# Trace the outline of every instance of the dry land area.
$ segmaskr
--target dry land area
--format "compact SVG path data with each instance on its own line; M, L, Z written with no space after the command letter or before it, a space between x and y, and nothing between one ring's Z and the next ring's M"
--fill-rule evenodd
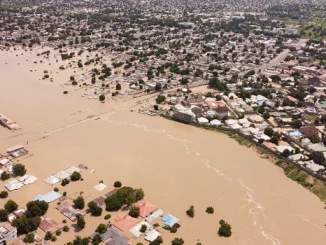
M169 232L159 227L165 244L169 244L176 237L184 238L186 244L196 244L199 240L203 245L218 244L271 244L275 245L284 244L324 244L326 237L326 213L323 202L316 196L285 176L281 168L275 166L251 149L240 145L226 135L212 132L156 117L145 116L131 111L140 99L123 99L102 104L97 100L91 100L81 97L82 91L78 91L73 87L62 87L74 69L58 70L63 61L56 63L54 58L46 63L32 63L39 58L34 51L15 56L15 52L2 51L0 55L1 77L1 113L13 119L21 126L21 130L12 132L5 128L0 128L0 147L2 154L10 147L21 144L29 150L31 156L19 158L19 162L25 164L29 173L37 177L38 181L33 184L9 193L9 198L14 200L22 207L36 196L51 191L56 185L62 194L65 190L70 198L76 198L82 190L86 203L112 190L114 181L119 180L126 186L143 189L145 193L145 200L154 204L166 213L170 213L179 218L181 226L175 234ZM75 182L63 187L59 184L52 186L42 182L45 178L71 166L87 165L89 169L81 172L84 181ZM86 215L86 228L75 234L71 221L67 224L72 227L69 232L59 236L55 244L63 244L74 239L75 235L87 236L93 233L99 223L105 223L104 216L107 212L103 212L102 216L97 218ZM232 225L233 236L227 239L217 236L220 219L224 219ZM59 223L65 218L56 210L57 202L51 203L47 214ZM52 71L53 82L41 79L44 70ZM123 234L129 237L132 244L139 242L147 244L142 237L137 239L132 238L131 233L127 231ZM191 220L185 212L192 204L195 208L195 217ZM92 188L102 180L108 187L101 192ZM204 213L208 206L214 207L215 213L211 215ZM116 216L120 213L112 213L111 222ZM4 189L5 182L1 182L0 188ZM0 205L4 205L5 199L0 201ZM68 94L64 95L63 90L68 90ZM42 232L38 230L39 235L44 236Z

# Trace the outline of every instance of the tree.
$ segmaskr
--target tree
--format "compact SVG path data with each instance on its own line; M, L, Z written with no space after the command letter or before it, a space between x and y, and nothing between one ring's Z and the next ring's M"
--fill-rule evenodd
M47 202L43 201L35 200L37 201L32 201L28 202L26 206L27 206L26 216L32 218L30 217L43 216L47 211L49 206Z
M121 90L121 85L122 84L118 83L116 85L116 90Z
M109 211L118 211L123 205L122 199L121 201L117 196L118 195L113 195L109 196L106 200L106 210Z
M75 171L74 171L70 177L71 181L77 181L81 179L81 174L79 172Z
M172 240L172 245L183 245L184 244L184 240L181 238L174 238L176 239Z
M77 214L76 218L77 216L77 226L80 228L78 229L83 229L85 227L86 223L84 218L83 215L79 214Z
M107 230L107 226L104 224L99 224L96 230L96 232L101 233L99 234L104 234Z
M70 229L67 225L63 227L63 231L66 232L68 232Z
M162 90L162 86L161 83L156 83L155 87L155 91L158 92Z
M286 158L288 158L290 155L291 154L289 150L288 149L284 149L284 150L281 155Z
M269 127L266 127L264 131L264 135L265 134L270 137L272 137L274 133L274 132L273 128Z
M270 114L267 112L266 112L263 114L263 118L266 120L270 118Z
M101 235L99 234L95 234L95 235L92 240L92 245L99 245L102 241Z
M164 95L160 95L156 98L156 102L159 104L163 102L164 100L165 102L166 97Z
M98 204L93 201L92 201L88 203L88 207L90 212L92 216L101 216L102 212L103 211L101 207L97 205Z
M120 188L122 185L123 184L119 181L115 181L114 184L115 189L116 188Z
M13 212L13 211L17 210L18 206L18 204L12 200L8 200L4 206L4 209L9 213Z
M155 240L149 243L149 245L159 245L163 243L163 240L161 236L158 236Z
M291 125L293 128L299 129L302 125L302 121L297 119L293 119L295 120L292 120Z
M101 101L104 101L105 99L105 95L103 94L102 93L99 97L100 102Z
M190 207L186 212L186 213L189 217L193 218L195 214L194 206L190 206Z
M137 218L139 217L140 211L139 207L133 206L131 206L129 211L129 215L132 217Z
M230 237L232 235L231 226L223 220L220 220L219 225L220 223L220 227L218 233L221 236L226 237Z
M13 226L17 228L18 235L19 234L26 234L30 232L35 231L39 226L41 221L40 217L27 218L26 216L20 216L22 217L17 217L12 223Z
M212 207L207 207L206 212L206 213L211 214L215 213L214 212L214 208Z
M159 106L157 105L155 105L153 106L155 111L159 110Z
M314 161L317 164L321 165L326 166L326 160L324 154L321 152L317 152L315 151L310 154L310 159Z
M23 176L25 175L27 170L26 171L25 165L21 164L15 164L13 167L13 173L17 176Z
M139 189L135 189L135 195L136 201L139 201L143 199L145 195L143 190L141 188Z
M10 174L9 176L8 172L4 171L1 175L1 180L4 181L10 178Z
M142 226L141 224L140 232L145 233L147 229L147 227L144 223Z
M34 233L29 233L25 236L24 241L26 243L34 243L35 239L35 237Z
M274 135L271 139L270 142L276 145L278 145L279 139L278 137Z
M79 237L81 236L76 236L76 237L73 241L73 245L88 245L89 243L89 239L87 237L83 238Z
M85 206L85 201L83 197L82 196L78 196L77 198L73 200L73 201L75 208L79 209L83 209Z
M8 197L8 192L6 191L1 191L0 194L0 198L3 199Z
M8 212L4 209L0 209L0 222L6 222L8 219Z
M53 237L51 232L49 231L47 232L46 233L44 239L45 240L51 240L52 238Z

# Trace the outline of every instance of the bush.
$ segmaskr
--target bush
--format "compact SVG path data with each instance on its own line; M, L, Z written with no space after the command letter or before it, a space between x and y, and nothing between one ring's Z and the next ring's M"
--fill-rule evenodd
M54 189L55 192L58 192L59 190L58 186L57 188L56 186Z
M66 196L67 194L67 192L63 192L63 196Z
M61 231L59 230L57 230L55 234L57 235L55 236L60 236L61 235Z
M72 85L77 85L78 84L77 81L73 80L75 81L72 81Z
M193 218L195 214L194 207L195 206L190 206L190 207L186 212L186 213L189 217Z
M1 191L0 194L0 198L3 199L8 197L8 192L6 191Z
M66 179L62 179L61 184L63 186L64 186L70 183L70 180L69 180L65 178Z
M231 226L223 220L220 220L220 227L218 233L221 236L226 237L230 237L232 233L231 228Z
M214 208L212 207L207 207L206 212L206 213L211 214L215 213L214 212Z
M149 245L159 245L163 243L163 240L161 236L158 236L155 240L149 243Z
M161 226L157 223L156 223L152 225L154 226L152 227L156 227L154 228Z
M166 97L164 95L160 95L156 98L156 102L159 104L163 102L164 100L165 102Z
M123 184L119 181L115 181L114 184L115 189L116 188L120 188L122 185Z
M129 214L131 217L138 218L140 213L140 209L139 208L135 206L131 206L130 211L129 209Z
M35 235L32 233L30 233L25 236L23 241L26 243L34 243L35 239Z
M157 110L155 111L159 110L159 109L158 105L154 105L154 110Z
M104 216L104 219L107 220L111 218L111 216L112 215L108 214Z
M4 206L4 209L9 213L13 212L13 211L17 210L18 206L18 204L12 200L8 200Z
M79 209L83 209L85 206L85 202L83 197L82 196L78 196L77 198L73 200L73 201L75 208Z
M57 241L57 240L56 236L52 236L51 241L53 242Z
M105 95L103 94L102 93L99 97L100 102L101 101L104 101L105 99Z
M13 173L17 176L23 176L25 175L27 171L25 167L25 165L21 164L15 164L13 167Z
M8 219L8 212L4 209L0 209L0 222L6 222Z
M107 226L104 224L99 224L96 230L96 232L101 233L99 234L104 234L107 230Z
M48 233L47 231L44 237L44 240L51 240L52 238L52 234L49 230Z
M141 224L140 232L145 233L147 229L147 227L144 223L142 226Z
M67 226L64 226L63 229L64 232L67 232L71 229Z
M71 176L71 178L70 176L71 181L77 181L81 179L81 174L79 172L75 171L74 171Z
M121 90L121 84L117 83L116 86L116 90Z
M10 176L5 170L1 175L1 180L4 181L10 178Z
M172 245L183 245L184 244L184 240L181 238L174 238L176 239L172 240Z
M68 94L68 91L63 91L63 94Z

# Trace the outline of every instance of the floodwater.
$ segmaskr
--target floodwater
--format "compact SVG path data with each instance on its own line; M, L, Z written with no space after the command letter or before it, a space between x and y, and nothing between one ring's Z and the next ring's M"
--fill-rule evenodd
M134 108L137 99L132 99L121 102L100 103L96 100L90 100L80 97L81 92L73 88L60 86L73 74L72 70L59 71L60 60L56 65L54 61L34 64L32 60L42 59L29 52L16 56L21 52L12 53L1 51L0 55L1 77L0 87L1 95L1 113L16 121L23 129L15 132L0 127L0 152L4 153L7 148L19 144L26 145L32 156L18 160L27 167L29 173L39 178L38 182L9 194L9 198L15 200L22 207L36 195L48 192L55 187L44 184L43 179L73 165L84 164L97 172L91 174L89 170L82 170L84 181L70 184L64 188L58 185L60 192L67 191L69 197L74 198L82 192L87 202L111 190L114 181L119 180L125 185L144 189L146 200L180 219L181 226L176 234L172 234L159 227L165 244L170 244L175 237L183 238L186 244L195 244L199 241L205 245L221 244L232 245L253 245L308 244L321 245L326 243L326 211L322 202L314 195L285 176L280 168L275 166L252 150L240 145L225 135L207 131L160 118L146 116L130 111ZM105 222L103 216L95 218L86 215L86 229L76 234L87 237L93 232L98 224ZM231 224L233 235L229 238L220 238L217 234L220 218ZM76 233L71 229L70 233L59 236L56 244L63 244L73 239ZM51 205L48 214L60 223L65 218L55 210L56 202ZM102 192L95 191L92 187L102 180L108 187ZM44 70L52 70L53 82L41 79ZM192 204L195 208L195 216L192 220L184 213ZM209 215L204 212L208 206L214 207L216 213ZM131 240L132 244L139 242L148 243L141 238ZM69 95L63 95L63 90L69 90ZM6 200L0 200L0 205L4 204ZM131 238L131 232L124 233ZM111 220L117 215L113 213ZM39 235L45 234L38 230Z

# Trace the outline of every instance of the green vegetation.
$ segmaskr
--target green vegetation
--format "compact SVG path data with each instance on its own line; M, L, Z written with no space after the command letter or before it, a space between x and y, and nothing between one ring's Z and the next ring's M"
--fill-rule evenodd
M115 181L114 184L115 189L116 188L120 188L122 185L123 184L119 181Z
M102 93L99 97L100 102L101 101L105 101L105 95L103 94Z
M181 238L174 238L176 239L172 240L172 245L183 245L184 244L184 240Z
M104 216L104 219L107 220L111 218L111 214L108 214Z
M22 217L17 217L12 223L13 226L17 228L18 235L19 234L26 234L34 231L39 227L41 220L39 216L31 218L27 218L26 216L20 216Z
M0 198L3 199L8 197L8 192L6 191L1 191L0 194Z
M13 173L17 176L23 176L25 175L27 171L24 165L22 164L15 164L13 167Z
M79 209L83 209L85 206L85 201L83 197L82 196L78 196L77 198L73 200L73 201L75 208Z
M25 215L30 218L39 216L43 216L47 211L49 206L47 202L43 201L35 200L37 201L31 201L27 203L27 209Z
M128 206L138 201L143 199L144 195L144 193L142 189L134 189L130 187L123 187L117 191L118 192L106 198L106 210L109 211L117 211L125 205Z
M85 220L83 216L84 215L78 214L77 214L76 218L77 216L77 224L78 228L82 230L82 228L83 230L86 224Z
M34 233L29 233L24 237L23 241L26 243L34 243L35 239L35 237Z
M207 207L206 212L206 213L211 214L215 213L214 212L214 208L212 207Z
M103 209L99 206L93 201L92 201L88 203L88 207L90 212L92 216L101 216Z
M221 221L220 219L219 225L220 223L220 227L218 233L221 236L226 237L230 237L232 235L231 226L222 219Z
M190 206L190 207L186 212L186 213L189 217L194 218L195 213L194 206Z
M104 224L99 224L96 230L96 232L101 233L99 234L104 234L107 230L107 226Z
M95 235L92 240L92 245L99 245L102 241L101 235L99 234L95 234Z
M166 97L164 95L160 95L156 98L156 102L159 104L165 101Z
M4 208L8 213L12 213L13 211L17 210L18 206L18 204L12 200L8 200L4 206Z
M140 232L145 233L147 229L147 226L143 224L142 226L141 224Z
M0 209L0 222L6 222L8 218L8 212L4 209Z
M161 236L158 236L155 240L149 243L149 245L159 245L163 243L163 240Z
M69 180L65 178L66 179L62 179L61 184L63 186L64 186L70 183L70 180Z
M140 213L140 209L139 208L135 206L131 206L129 212L129 214L131 217L138 218Z
M81 180L81 174L79 172L75 171L74 171L70 177L71 182L72 181L76 181Z
M8 172L4 171L1 175L1 180L4 181L9 179L10 178L10 174L9 176Z

